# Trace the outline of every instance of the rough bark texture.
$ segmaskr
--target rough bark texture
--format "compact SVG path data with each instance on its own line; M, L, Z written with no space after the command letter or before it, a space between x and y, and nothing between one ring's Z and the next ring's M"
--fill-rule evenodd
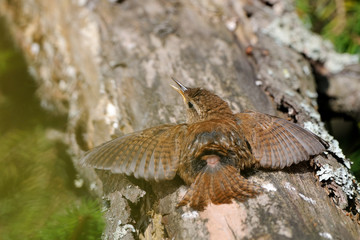
M181 98L169 86L171 76L175 76L186 85L205 87L227 100L235 112L247 108L288 117L320 135L331 144L330 153L314 158L312 167L306 162L281 171L254 171L245 173L248 178L262 184L267 190L264 194L243 203L212 205L202 212L192 211L186 207L176 209L175 205L184 193L185 187L180 179L159 183L149 183L129 177L77 167L82 176L95 194L104 199L107 225L103 239L164 238L193 239L357 239L360 233L358 222L358 193L356 183L349 171L350 163L344 157L335 140L328 135L317 112L316 87L310 62L321 62L323 68L334 75L341 73L345 67L358 61L356 57L336 54L328 44L302 27L289 1L204 0L198 1L131 0L125 1L69 0L57 1L33 0L0 0L0 13L7 19L15 38L29 60L30 70L37 78L39 85L39 95L45 108L68 115L67 140L75 165L86 150L115 136L163 123L172 123L185 121Z

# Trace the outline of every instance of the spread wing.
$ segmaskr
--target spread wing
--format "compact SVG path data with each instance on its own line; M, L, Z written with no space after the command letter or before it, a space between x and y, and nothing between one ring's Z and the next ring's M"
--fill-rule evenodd
M155 181L172 179L175 175L179 164L179 146L187 126L185 123L178 125L163 125L136 132L123 136L104 143L87 152L85 156L81 160L81 164L93 167L99 169L110 170L114 173L133 175L137 178L143 178L147 180L155 180Z
M299 162L301 161L308 160L310 156L318 154L324 151L328 148L328 143L316 135L305 129L293 123L283 119L265 114L254 112L244 112L236 115L239 121L239 125L250 145L253 153L260 166L268 168L283 168Z

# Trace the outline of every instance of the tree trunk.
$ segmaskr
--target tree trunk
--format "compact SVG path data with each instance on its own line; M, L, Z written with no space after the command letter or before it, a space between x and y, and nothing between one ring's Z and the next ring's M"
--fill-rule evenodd
M336 54L330 45L303 28L295 13L291 2L285 1L208 0L190 1L138 0L116 1L80 0L47 1L43 0L0 0L0 12L7 20L15 38L27 57L30 67L39 84L38 92L44 107L68 115L67 143L73 156L74 164L93 192L104 199L107 226L104 233L104 239L162 238L193 239L358 239L360 231L359 224L359 208L357 183L349 172L350 162L346 160L334 139L326 131L317 111L317 94L313 71L315 62L332 75L340 74L345 67L358 61L354 56ZM262 169L246 172L247 178L263 185L267 190L262 195L242 203L211 205L203 212L193 211L187 207L174 208L187 189L179 178L169 182L154 183L77 166L78 161L85 151L116 136L164 123L179 123L184 121L185 115L181 97L169 87L170 76L174 76L187 86L207 88L227 100L234 111L253 109L290 119L313 131L329 142L331 146L327 154L315 157L310 164L306 162L281 171L266 171Z

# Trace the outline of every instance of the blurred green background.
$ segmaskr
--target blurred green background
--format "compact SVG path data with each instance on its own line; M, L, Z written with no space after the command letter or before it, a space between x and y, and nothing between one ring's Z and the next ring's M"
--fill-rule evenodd
M296 0L296 8L298 14L308 28L321 35L325 38L331 40L334 45L336 50L340 52L346 52L354 54L360 54L360 0L318 0L314 1L310 0Z
M99 203L90 197L84 188L76 188L74 184L76 173L70 158L66 153L66 146L59 141L53 140L59 132L65 131L66 116L55 116L41 108L39 100L35 97L36 83L28 73L28 68L19 49L16 49L6 28L4 20L0 18L0 161L0 240L33 239L100 239L104 223Z
M0 240L30 239L100 239L104 224L100 204L89 196L84 187L76 188L74 184L76 174L70 158L66 153L66 147L60 141L50 140L53 133L65 131L66 116L55 116L41 108L40 103L36 96L36 84L28 73L28 68L21 53L14 45L3 21L0 17L0 30L2 34L0 38L0 166L0 231ZM338 51L360 54L360 1L351 0L297 0L296 5L298 13L308 28L332 41ZM351 136L352 128L349 135L339 136L341 145L347 155L354 162L353 171L360 179L360 149L354 145ZM355 131L359 131L358 124Z

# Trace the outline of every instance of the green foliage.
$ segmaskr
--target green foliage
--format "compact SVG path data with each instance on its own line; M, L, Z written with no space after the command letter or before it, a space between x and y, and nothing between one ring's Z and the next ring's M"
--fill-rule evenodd
M18 192L25 192L46 187L53 179L51 172L45 170L48 169L57 167L61 168L63 166L53 166L55 165L59 165L63 162L56 159L56 152L53 147L54 144L44 137L44 130L39 127L30 132L18 130L10 131L0 136L0 152L1 156L0 163L5 167L0 169L0 188L1 194L0 199L14 194ZM66 175L66 173L59 173L60 179L62 175Z
M41 109L39 101L35 98L36 85L32 78L28 75L27 66L21 54L14 47L1 19L0 20L0 30L2 34L0 38L0 167L0 240L32 239L99 239L104 225L102 215L97 202L89 200L84 201L88 196L84 189L76 189L73 184L76 174L70 158L66 153L66 147L62 144L48 138L49 129L64 129L64 124L58 116L53 116Z
M353 163L353 166L352 164L351 169L358 181L360 181L360 142L358 139L358 138L360 131L360 123L358 123L356 127L357 127L357 132L358 134L356 136L353 132L352 136L355 135L355 137L358 140L355 140L355 145L351 154L350 155L350 159ZM352 139L353 141L351 142L354 142L354 140Z
M104 225L101 212L99 208L99 204L95 202L91 201L85 201L78 207L74 207L67 209L66 213L57 214L52 217L49 222L41 231L38 239L45 240L60 240L64 239L75 240L95 240L100 239Z
M306 26L307 26L313 31L318 33L333 42L336 50L340 52L346 52L354 54L360 54L360 1L354 0L319 0L315 1L307 0L296 0L296 5L298 14L303 20Z
M11 63L11 58L14 57L15 54L14 53L12 50L8 50L0 52L0 75L3 72L7 71L8 69L12 67L9 63L10 61Z
M5 167L0 168L0 233L1 239L95 239L99 239L103 226L102 215L97 202L85 201L80 204L76 204L79 200L78 194L72 185L73 173L67 169L68 160L61 158L57 152L56 143L47 139L44 129L37 127L32 131L16 130L10 131L0 137L0 165ZM69 208L64 215L63 209ZM35 237L40 232L40 237Z
M46 216L55 210L52 206L50 199L52 194L57 194L56 190L47 191L47 189L54 179L58 179L64 177L65 173L61 171L56 174L52 174L52 171L48 171L48 167L52 169L62 162L56 159L56 154L51 143L45 137L42 129L38 128L31 132L16 130L10 131L0 137L0 164L5 167L0 168L0 190L1 194L0 199L0 224L3 228L0 228L0 235L5 239L20 239L25 236L33 234L32 231L23 232L42 225L44 220L40 218L43 214Z
M353 172L357 179L360 179L360 149L356 151L350 155L350 158L353 162L353 164L351 168L352 172Z

